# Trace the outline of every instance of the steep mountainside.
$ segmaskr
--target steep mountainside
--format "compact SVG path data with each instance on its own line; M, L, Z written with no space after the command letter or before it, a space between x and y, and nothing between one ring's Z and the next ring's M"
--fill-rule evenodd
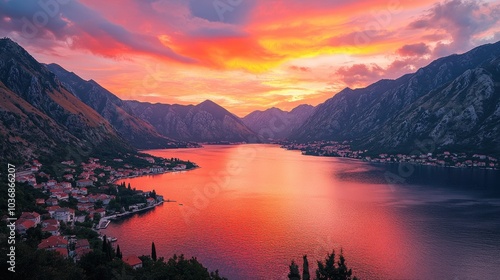
M0 39L0 89L1 93L0 114L0 128L2 151L2 158L9 158L13 160L23 160L34 156L63 158L72 157L79 157L99 151L104 151L108 153L129 151L133 149L121 139L109 123L96 112L66 90L55 76L32 57L21 47L9 39Z
M207 100L197 105L180 105L156 104L134 101L126 101L127 105L132 109L133 113L154 126L158 132L168 137L184 141L207 142L219 142L223 141L234 142L254 142L257 136L237 117L212 101Z
M72 72L69 72L57 64L45 65L49 70L55 74L65 87L82 101L96 111L107 120L116 130L120 136L136 148L143 149L165 148L185 146L185 145L159 134L152 125L139 118L132 113L122 100L92 80L86 81L81 78Z
M454 55L437 60L413 74L406 75L396 80L382 80L365 88L353 90L347 88L317 107L316 111L289 139L301 141L324 140L353 140L357 146L381 151L397 151L408 152L417 148L415 141L431 140L437 149L453 148L471 151L499 154L500 150L498 143L500 120L498 113L499 99L499 72L500 42L482 46L461 55Z
M264 138L273 140L286 139L292 132L294 130L301 126L309 116L313 113L315 108L310 105L300 105L289 112L283 111L277 108L271 108L264 111L255 111L245 116L242 120L246 125L260 136Z

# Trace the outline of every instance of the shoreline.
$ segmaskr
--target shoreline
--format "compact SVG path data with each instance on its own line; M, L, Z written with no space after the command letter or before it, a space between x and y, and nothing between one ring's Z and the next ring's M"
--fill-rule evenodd
M110 184L115 184L117 181L127 179L136 178L140 177L149 176L160 175L168 173L180 173L190 171L192 171L202 167L197 166L190 169L180 170L166 170L162 172L155 173L151 173L139 175L136 175L121 177L108 182Z
M103 217L100 220L98 224L99 225L103 222L107 224L103 227L96 227L96 230L106 229L109 226L110 222L123 219L133 215L137 213L145 212L149 210L153 209L158 206L163 204L164 202L163 200L152 205L139 209L130 211L126 211L122 213L112 215Z
M307 156L325 158L337 158L353 160L364 162L372 164L379 164L383 165L392 164L409 164L415 166L424 166L431 167L446 168L450 168L464 170L489 170L500 171L500 168L491 167L475 166L463 166L441 165L437 165L425 164L414 162L405 161L393 162L380 162L363 159L351 157L333 156L318 155L301 153L303 156ZM297 150L282 148L289 151L303 151Z
M154 204L154 205L144 207L140 209L129 211L125 211L124 213L114 214L109 216L105 216L100 219L97 225L94 229L98 232L102 229L106 229L112 221L120 220L125 219L137 213L145 212L145 211L153 209L158 206L166 202L176 202L176 200L169 200L167 201L163 200ZM115 184L117 181L121 180L141 177L151 175L159 175L169 173L179 173L188 171L192 171L201 167L197 166L190 169L184 170L178 171L180 170L167 170L162 172L151 174L137 175L124 177L116 179L110 182L110 184ZM100 226L103 221L107 225L101 228Z

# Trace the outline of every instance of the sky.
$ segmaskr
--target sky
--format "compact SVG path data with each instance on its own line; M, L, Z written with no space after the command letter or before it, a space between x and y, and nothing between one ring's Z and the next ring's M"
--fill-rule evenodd
M0 37L9 37L25 48L39 61L45 63L56 63L87 80L92 79L123 99L174 104L197 104L209 98L239 116L273 107L290 110L301 104L318 105L346 87L360 88L382 79L394 79L404 74L414 72L437 58L456 53L462 53L482 44L500 41L500 1L445 0L441 1L362 0L358 1L307 0L30 0L0 0Z

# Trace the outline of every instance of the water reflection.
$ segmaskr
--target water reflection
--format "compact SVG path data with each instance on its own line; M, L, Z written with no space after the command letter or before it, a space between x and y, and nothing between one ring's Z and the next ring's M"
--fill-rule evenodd
M142 177L128 180L135 188L146 190L154 189L166 198L174 199L183 204L167 203L147 213L111 225L105 231L108 235L118 237L123 254L149 254L150 243L154 241L159 255L168 257L176 253L194 256L211 269L218 269L230 279L285 279L291 259L301 260L302 254L307 254L311 263L325 256L328 251L343 247L348 263L354 270L356 275L366 279L450 279L454 277L492 279L500 272L500 244L499 205L492 182L499 182L498 173L478 173L459 175L463 171L416 169L403 185L389 186L383 175L388 171L397 173L397 166L372 165L358 161L330 158L310 157L268 145L245 145L241 146L211 146L200 149L150 151L154 155L192 160L203 167L189 172Z

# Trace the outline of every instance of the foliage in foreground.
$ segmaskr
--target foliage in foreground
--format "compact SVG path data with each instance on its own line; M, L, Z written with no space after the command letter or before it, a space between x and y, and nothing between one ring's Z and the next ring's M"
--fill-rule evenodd
M122 252L115 251L109 242L103 242L98 246L94 247L93 251L83 256L80 261L75 263L53 251L35 249L37 243L27 242L20 242L16 239L16 262L15 273L7 274L6 246L1 246L0 267L7 278L2 279L74 280L128 279L147 280L163 279L180 280L228 280L219 275L218 271L210 272L195 258L187 259L183 256L174 256L166 261L162 256L155 261L149 256L141 256L140 258L143 262L143 268L134 269L122 261ZM7 244L5 233L0 233L0 243Z
M336 263L335 258L335 251L332 251L332 253L327 255L327 256L323 263L322 261L317 261L318 267L316 271L316 276L315 280L357 280L358 278L352 275L352 270L347 267L344 256L342 250ZM307 258L307 256L303 256L303 273L301 278L299 267L293 259L289 267L290 271L287 277L291 280L310 280L309 265Z

